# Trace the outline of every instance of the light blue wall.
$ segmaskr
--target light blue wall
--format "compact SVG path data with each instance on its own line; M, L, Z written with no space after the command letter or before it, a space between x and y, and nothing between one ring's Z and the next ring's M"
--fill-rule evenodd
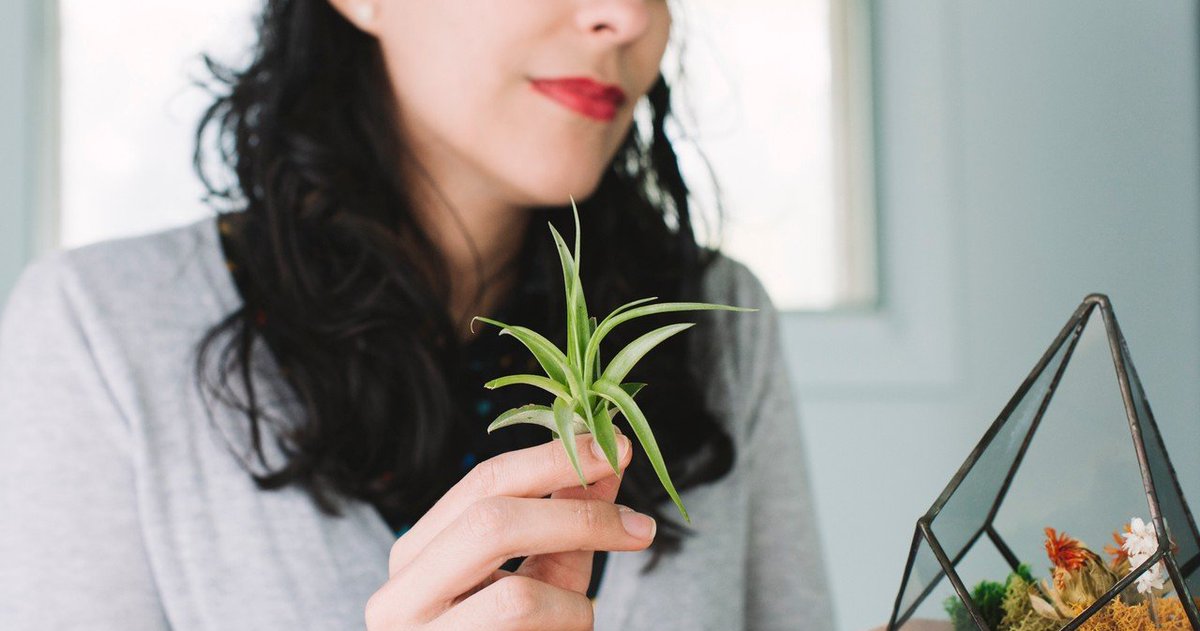
M0 306L21 267L29 256L33 233L30 214L34 173L30 158L33 140L31 132L31 109L34 81L34 14L37 5L31 0L10 0L0 3L0 82L4 82L0 94L0 201L0 267Z
M1200 94L1197 84L1197 4L1192 0L890 0L876 3L882 239L888 306L874 317L814 318L790 315L787 325L791 365L802 397L801 407L840 628L852 631L883 623L889 616L917 518L932 503L1084 295L1095 290L1109 293L1192 505L1200 504Z

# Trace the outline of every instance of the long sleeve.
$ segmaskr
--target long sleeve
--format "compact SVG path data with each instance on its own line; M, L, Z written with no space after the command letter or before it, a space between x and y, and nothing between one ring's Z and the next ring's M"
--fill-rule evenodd
M58 251L34 262L25 270L9 298L0 325L0 629L74 629L135 631L167 628L140 530L128 423L117 406L91 347L89 333L78 312L87 307L83 288L66 254Z
M823 631L834 627L817 523L796 407L782 351L777 312L756 280L762 319L754 344L753 386L748 401L752 405L745 457L749 467L750 515L747 566L746 628L758 631L783 630Z

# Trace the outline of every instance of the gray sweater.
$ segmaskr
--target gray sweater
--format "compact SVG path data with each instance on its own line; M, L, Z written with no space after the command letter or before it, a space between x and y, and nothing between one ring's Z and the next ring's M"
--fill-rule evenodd
M393 533L370 503L347 499L343 518L325 517L302 490L259 491L227 444L248 446L243 417L215 403L211 415L193 381L194 350L201 334L240 303L223 261L212 217L182 227L43 255L24 270L0 319L0 629L179 630L343 630L364 628L364 605L385 580ZM781 352L777 316L757 279L741 264L722 257L706 279L707 300L763 309L758 313L719 313L717 327L698 327L687 334L697 344L713 344L711 405L726 419L738 450L735 468L720 481L683 492L697 534L648 574L639 573L648 552L611 552L596 601L597 630L829 630L833 624L794 401ZM265 440L270 467L283 463L281 453Z

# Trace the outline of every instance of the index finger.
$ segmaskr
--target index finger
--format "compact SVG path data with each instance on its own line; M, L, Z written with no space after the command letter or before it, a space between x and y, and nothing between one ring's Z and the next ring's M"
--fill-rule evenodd
M392 546L389 561L389 575L393 576L402 569L440 532L476 501L491 496L507 496L533 498L545 497L560 489L579 484L579 478L570 462L560 439L554 439L544 444L504 453L479 463L453 487ZM576 436L580 467L588 484L613 476L612 467L605 458L596 456L592 449L593 437L589 434ZM617 434L618 463L622 471L631 461L630 441L625 435Z

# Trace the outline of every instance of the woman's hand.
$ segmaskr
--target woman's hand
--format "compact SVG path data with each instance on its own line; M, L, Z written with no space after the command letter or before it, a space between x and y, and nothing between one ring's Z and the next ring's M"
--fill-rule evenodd
M486 629L490 630L593 629L593 608L585 593L590 582L593 550L627 551L645 549L654 538L654 520L635 512L621 512L613 502L621 482L588 435L577 435L579 461L589 488L583 490L559 440L500 455L479 463L392 546L388 581L368 599L365 615L369 631ZM618 433L619 465L622 472L631 460L630 439ZM516 573L499 569L506 560L526 556Z

